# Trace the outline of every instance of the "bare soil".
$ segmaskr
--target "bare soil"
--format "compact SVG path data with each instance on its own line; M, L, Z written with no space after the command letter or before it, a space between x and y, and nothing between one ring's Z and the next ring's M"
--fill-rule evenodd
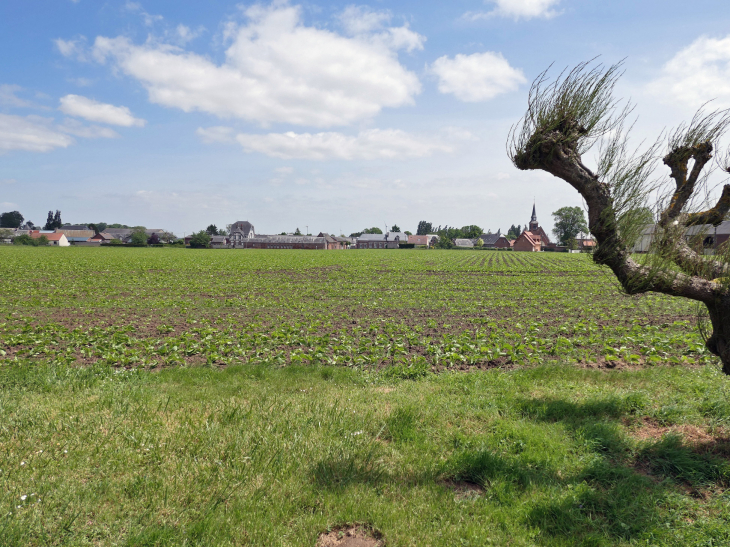
M473 499L482 495L485 493L485 489L481 485L466 481L455 481L450 479L441 481L439 484L453 491L454 491L456 499Z
M382 540L379 533L370 530L361 526L352 526L334 529L326 533L321 534L317 543L317 547L384 547L385 543Z

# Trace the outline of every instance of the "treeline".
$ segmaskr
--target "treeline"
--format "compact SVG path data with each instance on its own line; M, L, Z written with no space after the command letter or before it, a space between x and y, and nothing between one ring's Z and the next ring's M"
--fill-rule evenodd
M459 239L464 239L477 240L484 232L482 228L476 225L467 225L460 228L449 226L436 226L432 223L427 221L419 221L416 235L422 235L435 234L439 236L438 241L434 242L433 246L437 248L450 248L454 247L454 240Z

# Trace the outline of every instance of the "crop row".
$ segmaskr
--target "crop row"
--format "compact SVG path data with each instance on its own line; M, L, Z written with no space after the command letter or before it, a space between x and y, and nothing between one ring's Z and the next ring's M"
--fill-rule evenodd
M124 367L196 364L221 365L256 362L275 365L324 364L359 367L393 366L406 375L434 369L526 365L552 360L624 364L699 363L712 361L694 325L695 309L691 303L658 295L630 297L621 294L611 276L583 255L436 251L391 252L221 251L196 252L182 249L36 249L0 248L0 278L5 286L0 296L0 361L19 360L81 364L104 363Z

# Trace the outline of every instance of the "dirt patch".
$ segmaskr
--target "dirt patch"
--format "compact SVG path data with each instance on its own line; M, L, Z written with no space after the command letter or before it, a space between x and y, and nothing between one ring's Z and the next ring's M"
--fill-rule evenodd
M376 392L386 394L391 392L394 391L394 388L390 387L379 387L375 389Z
M599 358L595 361L589 362L582 362L578 363L578 367L586 369L603 370L616 370L620 371L629 370L639 370L647 367L641 363L631 363L621 360L608 360Z
M703 445L720 439L716 436L711 434L699 427L687 424L670 426L662 426L653 419L645 416L641 425L631 434L636 438L640 440L649 441L659 440L669 433L674 433L680 435L689 446Z
M621 371L634 371L641 370L652 367L663 367L680 366L671 363L646 364L643 358L637 362L629 362L619 359L606 359L601 357L594 361L586 362L578 362L577 364L580 368L596 370L602 370L606 371L610 370ZM702 364L688 362L681 365L686 368L699 368Z
M360 526L353 526L351 527L340 527L320 535L317 543L317 547L384 547L385 543L381 540L381 534L376 531Z
M439 484L455 492L455 498L461 500L466 499L473 499L481 496L485 493L485 489L481 485L466 481L455 481L450 479L441 481Z
M711 433L705 429L689 424L666 426L659 425L654 419L645 417L639 427L632 432L632 436L643 441L657 441L670 433L680 435L688 447L697 454L713 454L730 460L730 430L723 428Z

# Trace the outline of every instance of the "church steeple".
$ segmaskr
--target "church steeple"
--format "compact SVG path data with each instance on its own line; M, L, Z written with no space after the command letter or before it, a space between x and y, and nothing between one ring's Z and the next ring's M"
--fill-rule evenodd
M529 231L533 231L538 229L539 225L536 214L535 203L533 203L533 207L531 219L529 225Z

